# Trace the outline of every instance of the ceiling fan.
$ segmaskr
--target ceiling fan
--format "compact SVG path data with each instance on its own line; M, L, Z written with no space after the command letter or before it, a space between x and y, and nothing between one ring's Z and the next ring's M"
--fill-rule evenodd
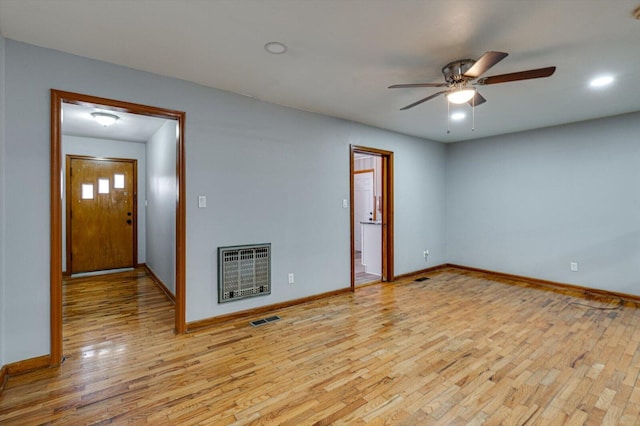
M400 109L407 110L443 94L444 94L451 103L460 104L467 103L472 106L477 106L487 101L473 86L479 85L481 86L515 81L542 78L551 76L557 70L555 66L479 78L487 71L507 56L509 54L504 52L489 51L484 53L478 60L468 59L457 60L449 63L441 69L445 80L443 83L430 83L398 84L389 86L389 88L441 87L448 88L428 96Z

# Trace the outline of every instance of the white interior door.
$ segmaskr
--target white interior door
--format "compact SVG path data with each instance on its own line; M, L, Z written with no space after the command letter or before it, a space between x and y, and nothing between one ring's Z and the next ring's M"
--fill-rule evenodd
M359 173L354 173L354 229L355 249L360 251L362 248L362 227L360 222L366 222L373 218L373 208L374 182L373 171L369 172Z

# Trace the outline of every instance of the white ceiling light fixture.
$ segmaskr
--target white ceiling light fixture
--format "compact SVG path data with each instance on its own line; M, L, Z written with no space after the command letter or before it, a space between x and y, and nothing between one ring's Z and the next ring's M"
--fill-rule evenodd
M468 88L462 87L451 92L446 95L449 102L456 104L463 104L468 102L475 96L476 90L472 88Z
M467 115L463 112L456 112L452 114L451 115L451 119L455 121L459 121L463 120L466 116Z
M264 48L268 53L278 55L286 53L288 49L286 45L280 42L272 41L272 42L265 43Z
M113 114L101 112L94 112L90 114L92 115L92 117L101 125L104 127L107 127L115 123L119 118L118 116Z
M598 88L607 86L613 83L614 81L614 77L610 75L603 75L605 76L600 76L595 78L590 81L590 86L594 88Z

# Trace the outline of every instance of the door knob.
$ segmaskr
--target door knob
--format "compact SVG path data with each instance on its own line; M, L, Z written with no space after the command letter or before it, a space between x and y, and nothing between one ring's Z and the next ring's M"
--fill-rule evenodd
M127 212L127 216L131 216L133 214L131 212Z
M132 220L128 219L127 222L127 224L131 225L132 224Z

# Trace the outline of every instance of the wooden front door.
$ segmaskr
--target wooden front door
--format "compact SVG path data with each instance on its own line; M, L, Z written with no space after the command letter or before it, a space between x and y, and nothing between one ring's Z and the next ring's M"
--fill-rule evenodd
M136 160L112 159L99 159L67 155L67 272L75 273L133 267L136 262L136 175L137 167Z

